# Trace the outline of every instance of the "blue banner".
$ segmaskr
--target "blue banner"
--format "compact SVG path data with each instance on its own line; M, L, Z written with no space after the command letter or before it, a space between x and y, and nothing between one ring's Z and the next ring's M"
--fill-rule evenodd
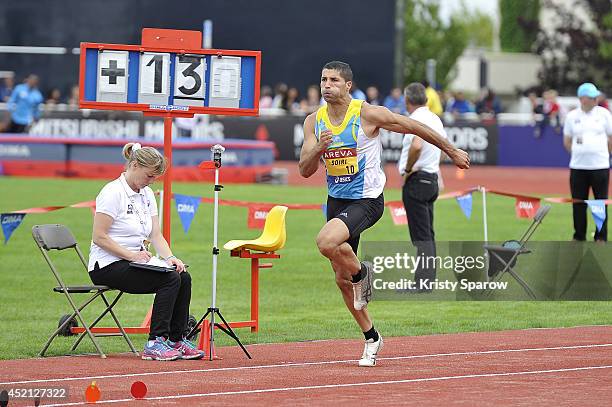
M0 215L0 222L5 239L3 244L6 244L10 238L12 234L19 226L22 222L26 214L20 213L5 213Z
M190 227L192 221L199 206L201 198L199 197L190 196L178 194L175 193L174 196L178 214L182 224L185 234L187 234Z
M459 205L462 211L467 218L470 219L472 210L472 194L471 192L467 194L462 196L456 197L457 202Z
M597 231L600 231L606 218L605 200L587 200L585 201L591 210L592 216L596 225Z

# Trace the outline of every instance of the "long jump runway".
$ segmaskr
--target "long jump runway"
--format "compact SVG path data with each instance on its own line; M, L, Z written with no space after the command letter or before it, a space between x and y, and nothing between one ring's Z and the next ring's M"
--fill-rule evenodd
M364 343L359 340L331 340L297 343L252 345L248 347L254 358L249 361L238 347L225 347L217 349L222 360L159 362L143 361L131 354L114 354L104 360L92 355L6 361L0 361L0 389L65 387L69 389L70 398L54 400L43 399L40 405L85 405L85 388L94 380L102 393L97 404L120 405L232 405L352 405L368 403L392 405L489 406L612 406L612 325L552 329L535 329L497 332L386 338L377 366L373 368L361 368L356 365ZM129 389L135 380L147 384L148 392L144 400L133 399ZM34 405L33 400L21 401L10 399L9 405Z

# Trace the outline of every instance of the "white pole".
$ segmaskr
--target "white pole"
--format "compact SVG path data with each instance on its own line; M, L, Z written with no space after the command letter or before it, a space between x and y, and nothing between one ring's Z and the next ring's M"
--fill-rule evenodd
M213 240L213 246L214 250L217 250L218 226L218 191L215 187L214 198L214 217ZM212 308L216 308L216 283L217 261L217 254L213 252L213 259L212 282ZM219 168L215 168L215 186L219 184Z
M486 193L486 188L484 187L479 187L482 194L483 216L484 237L484 242L488 244L488 233L487 218L487 214Z

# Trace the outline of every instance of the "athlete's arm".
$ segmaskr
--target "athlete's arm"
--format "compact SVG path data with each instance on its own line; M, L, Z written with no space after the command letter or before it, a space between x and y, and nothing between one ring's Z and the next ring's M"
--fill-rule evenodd
M438 147L449 156L456 166L466 169L469 168L470 162L469 155L464 151L456 148L448 141L439 135L431 128L415 120L409 118L405 116L393 113L384 107L378 106L374 106L364 102L361 111L361 116L362 120L375 127L373 134L377 133L378 128L383 128L393 132L405 134L413 134Z
M332 133L329 129L322 132L319 140L317 141L314 131L315 117L316 112L307 116L304 123L304 140L301 151L299 164L298 164L300 175L307 178L314 174L318 168L321 155L322 155L332 141Z

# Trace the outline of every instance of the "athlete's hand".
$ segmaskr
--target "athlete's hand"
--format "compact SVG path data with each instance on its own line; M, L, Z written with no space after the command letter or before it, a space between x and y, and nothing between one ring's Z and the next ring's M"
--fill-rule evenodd
M449 154L448 154L450 158L456 166L462 169L468 169L470 166L470 159L468 153L460 149L455 149Z
M322 131L320 135L319 140L317 144L317 148L320 153L324 152L332 142L333 138L333 135L331 130L327 129L323 131Z

